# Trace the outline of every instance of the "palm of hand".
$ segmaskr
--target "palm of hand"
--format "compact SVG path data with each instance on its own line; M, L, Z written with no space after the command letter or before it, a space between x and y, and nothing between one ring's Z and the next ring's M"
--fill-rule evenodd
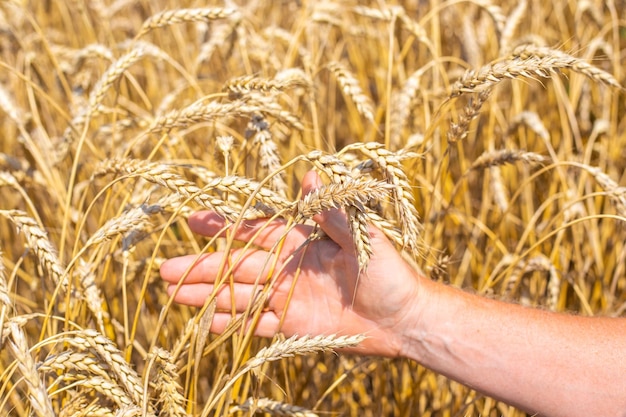
M233 295L229 284L222 285L217 295L217 309L211 330L219 333L223 331L232 317L233 303L237 313L242 313L267 279L269 269L275 256L274 279L268 301L255 330L256 335L270 337L280 330L286 335L365 334L369 338L357 349L364 353L394 356L399 352L404 317L416 302L418 287L415 271L404 262L389 241L376 229L369 230L374 254L367 270L359 276L356 255L344 216L337 210L323 213L314 218L331 239L320 239L307 242L312 226L298 225L285 235L285 224L279 220L268 223L264 220L247 222L234 232L235 240L252 241L261 250L231 251L230 258L236 267L232 268ZM224 254L215 252L199 259L194 254L167 261L161 268L161 276L170 283L170 293L174 292L177 283L184 275L186 279L175 294L175 301L200 306L209 297ZM213 236L219 233L224 225L224 220L212 212L199 212L190 218L190 227L197 233ZM276 255L267 252L284 235L284 241L280 252ZM196 263L186 276L187 270L192 263Z

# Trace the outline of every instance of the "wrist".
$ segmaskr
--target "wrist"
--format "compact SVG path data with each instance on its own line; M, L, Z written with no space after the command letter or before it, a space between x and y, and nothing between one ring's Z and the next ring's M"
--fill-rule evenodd
M401 347L398 356L416 361L423 364L429 362L429 355L442 349L446 350L447 341L445 336L447 328L450 324L450 318L458 317L462 312L462 307L458 303L464 298L459 296L460 290L432 281L420 274L419 279L419 296L408 311L401 325Z

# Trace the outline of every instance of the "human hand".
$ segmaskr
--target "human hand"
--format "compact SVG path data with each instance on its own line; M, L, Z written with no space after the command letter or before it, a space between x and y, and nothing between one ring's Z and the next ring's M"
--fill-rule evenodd
M366 270L360 274L353 242L344 214L339 210L329 210L312 218L330 238L307 241L314 227L300 224L288 231L286 223L281 220L262 220L246 221L233 233L236 241L252 241L259 249L232 249L230 259L238 261L232 270L234 295L227 280L216 295L217 310L210 331L222 333L232 318L232 300L237 313L242 313L269 278L271 265L275 262L273 282L269 297L255 329L256 335L270 337L280 331L288 337L294 335L348 335L363 334L368 337L354 351L358 353L395 357L402 350L402 338L405 328L414 317L422 277L402 259L399 253L379 229L369 226L373 255ZM216 252L201 256L189 255L168 260L161 267L161 277L170 284L168 290L177 302L194 306L202 306L213 291L224 252ZM190 216L189 223L193 232L214 237L224 229L225 220L213 212L202 211ZM304 177L302 187L305 195L322 185L317 173L310 172ZM279 252L267 252L284 236L284 242ZM176 291L178 281L184 277L184 281Z

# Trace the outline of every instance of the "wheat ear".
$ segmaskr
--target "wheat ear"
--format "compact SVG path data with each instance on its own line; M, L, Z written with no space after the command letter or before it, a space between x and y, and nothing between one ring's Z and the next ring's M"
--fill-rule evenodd
M5 324L10 332L10 338L6 344L9 350L17 360L17 367L23 376L23 380L26 384L28 388L28 396L32 410L36 416L43 417L54 417L55 415L52 405L45 386L39 375L27 342L25 333L20 325L12 320Z
M65 290L68 285L68 279L64 268L60 262L56 250L49 240L46 232L39 226L35 220L26 213L20 210L0 210L0 215L10 220L19 228L26 238L28 247L33 249L39 261L43 267L53 279L56 285L60 285Z
M306 408L273 400L266 398L248 398L244 403L231 407L230 412L259 412L269 414L273 416L290 417L318 417L318 414L313 411Z
M343 94L354 103L358 111L364 118L370 122L374 123L374 112L372 100L364 93L355 76L342 64L338 62L330 62L327 66L341 87Z
M64 339L68 344L83 351L95 353L109 368L124 388L126 392L132 399L135 404L142 404L144 394L141 380L136 372L125 360L120 350L111 341L96 330L88 329L79 332L75 332L72 337Z
M145 21L136 37L137 39L154 29L185 22L207 22L227 19L233 21L237 21L241 19L241 14L237 8L231 7L209 7L205 8L197 8L169 10L161 12L152 16Z
M152 352L155 358L157 369L155 385L155 390L158 394L157 403L164 414L173 417L187 417L188 415L185 409L186 398L181 394L182 389L178 381L179 378L177 366L172 360L170 352L160 348L155 348Z

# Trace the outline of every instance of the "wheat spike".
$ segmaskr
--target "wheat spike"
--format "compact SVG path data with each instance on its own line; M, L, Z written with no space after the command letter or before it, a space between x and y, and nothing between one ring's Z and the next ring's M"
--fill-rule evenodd
M143 389L143 385L138 375L125 360L121 352L111 341L96 330L88 329L79 332L75 332L72 337L64 339L68 344L78 349L96 354L107 365L133 401L134 404L142 404L144 394Z
M281 160L277 144L273 139L271 132L269 129L269 125L261 115L252 117L248 127L249 132L254 132L253 145L258 146L259 164L262 170L262 174L267 175L273 174L269 184L271 189L275 191L281 196L286 196L287 190L287 185L285 181L285 175L283 171L279 171L281 166Z
M26 114L17 104L4 85L0 84L0 109L2 109L11 120L19 126L23 126L27 119Z
M374 112L372 100L366 95L353 74L342 64L338 62L331 62L327 64L328 68L335 77L341 88L344 95L354 103L359 113L367 120L372 123L374 123Z
M620 89L624 89L612 75L591 65L580 59L554 49L532 45L523 45L514 49L510 57L506 59L493 62L476 70L470 70L452 86L450 97L456 97L464 93L481 91L497 84L504 79L514 79L519 77L532 78L537 76L546 78L559 69L570 69L585 75L593 80Z
M500 44L501 56L511 52L511 42L514 36L515 32L521 21L525 16L528 5L528 0L521 0L517 2L517 6L512 10L505 22L501 33Z
M361 211L365 211L365 207L370 200L383 200L387 198L393 187L384 181L372 180L358 180L354 179L340 183L333 183L324 185L308 194L298 201L296 211L296 221L302 221L302 219L310 218L317 214L330 209L353 206Z
M318 417L318 414L311 410L305 408L265 398L248 398L244 403L231 407L230 412L259 412L269 414L274 416L291 417Z
M65 273L65 269L59 261L56 250L49 240L46 232L39 226L35 220L26 213L20 210L0 210L0 215L10 220L19 228L26 238L28 247L33 250L42 266L53 279L56 285L61 285L62 289L66 289L68 285L68 279Z
M182 389L178 381L179 378L176 364L172 362L171 354L163 348L156 348L151 352L154 356L157 367L155 386L155 390L158 394L157 404L159 404L162 411L165 415L173 417L188 417L185 408L186 399L181 393Z
M485 89L478 94L475 100L470 100L464 110L464 114L460 117L458 123L452 123L447 135L447 139L449 143L454 143L465 138L468 133L470 123L477 117L483 105L490 95L491 91L490 89Z
M155 14L146 20L143 24L136 38L142 37L144 35L154 29L185 22L207 22L226 19L233 21L237 21L241 19L241 14L237 8L231 7L208 7L206 8L197 8L169 10Z
M512 119L506 133L506 136L510 136L514 130L518 128L520 125L524 125L531 129L538 136L548 144L551 136L537 113L529 111L522 111Z
M474 161L469 170L480 170L489 167L514 163L519 161L531 164L542 164L548 161L547 158L539 154L532 152L527 152L522 150L500 149L501 150L487 151L482 154Z
M401 143L401 138L402 132L408 120L411 113L412 103L416 96L420 85L421 79L427 68L422 68L412 73L408 78L407 78L399 92L395 93L392 102L393 109L391 113L391 125L390 140L395 145Z
M401 223L403 238L403 247L409 248L417 255L421 246L420 239L421 231L423 227L419 219L419 215L414 203L413 191L410 185L401 163L403 159L414 157L413 153L396 154L384 148L384 146L376 142L368 143L356 143L348 146L343 150L357 150L369 158L379 167L383 174L386 181L394 187L393 191L394 203L397 218Z
M105 363L100 361L89 352L83 352L65 351L58 354L47 357L42 363L37 366L40 372L52 372L57 371L65 373L81 373L86 376L89 375L98 376L104 379L109 380L110 367Z
M514 49L512 56L524 59L539 59L543 67L553 70L559 68L566 68L584 75L597 82L608 85L617 89L624 90L620 83L610 74L592 65L581 59L555 49L529 44L531 45L522 45Z
M352 347L357 346L365 337L361 335L347 336L338 336L334 335L326 336L322 335L313 337L307 336L299 338L295 335L288 339L274 343L267 347L263 348L252 358L245 363L243 369L250 370L256 368L265 363L299 355Z
M202 207L217 212L227 219L232 220L236 219L240 214L238 210L233 208L228 203L221 199L207 194L197 186L191 182L183 178L173 170L171 166L161 163L153 163L137 160L109 160L104 163L102 168L94 173L92 177L95 177L113 172L124 173L130 176L138 176L148 181L162 186L186 198L191 199L197 203ZM253 209L249 209L244 216L249 219L259 217L263 217L264 213ZM220 182L218 178L217 184L216 187Z
M33 411L36 416L45 417L54 417L55 415L52 405L45 386L40 378L33 358L26 340L26 336L21 326L17 323L13 321L9 321L5 325L10 332L10 338L6 344L9 350L17 360L17 367L23 376L23 380L26 384L28 388L28 398Z
M274 79L266 79L251 75L245 75L231 79L223 86L223 91L228 92L230 99L239 99L254 91L266 93L277 93L291 88L300 87L310 88L311 84L306 75L300 68L294 68L293 69L280 71Z
M223 103L216 101L206 103L198 101L180 110L174 110L156 118L152 121L148 129L149 133L158 133L176 128L185 128L194 124L202 122L214 121L220 118L237 115L243 113L244 102L240 101L235 101L228 103Z

